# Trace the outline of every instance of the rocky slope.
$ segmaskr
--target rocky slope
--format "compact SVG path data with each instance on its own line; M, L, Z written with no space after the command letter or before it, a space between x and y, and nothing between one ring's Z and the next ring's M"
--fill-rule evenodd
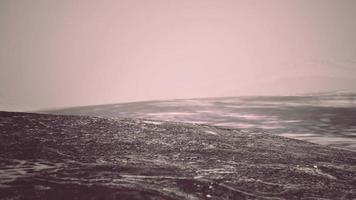
M78 116L68 116L22 113L0 112L0 199L192 199L356 199L356 153L351 151L336 149L319 145L258 132L252 132L234 129L225 129L210 126L131 119L121 119Z

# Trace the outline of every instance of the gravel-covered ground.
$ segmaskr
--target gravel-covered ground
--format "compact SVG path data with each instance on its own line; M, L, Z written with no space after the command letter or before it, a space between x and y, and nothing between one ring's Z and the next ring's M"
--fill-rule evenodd
M356 152L338 149L272 135L261 132L255 132L200 125L131 119L121 119L80 116L68 116L22 113L0 112L0 199L175 199L356 199Z

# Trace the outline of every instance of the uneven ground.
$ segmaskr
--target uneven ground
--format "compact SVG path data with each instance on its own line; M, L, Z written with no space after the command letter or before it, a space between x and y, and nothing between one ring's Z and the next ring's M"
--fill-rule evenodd
M332 148L268 134L198 125L127 119L110 119L81 116L67 116L21 113L0 112L0 199L158 199L332 199L356 199L356 152Z
M215 126L242 129L255 132L267 132L274 135L284 136L292 138L334 147L343 148L356 151L356 93L331 93L331 94L300 96L271 96L249 97L230 97L208 98L177 100L152 101L90 106L68 108L42 112L53 114L82 115L88 116L141 118L168 121L205 124Z

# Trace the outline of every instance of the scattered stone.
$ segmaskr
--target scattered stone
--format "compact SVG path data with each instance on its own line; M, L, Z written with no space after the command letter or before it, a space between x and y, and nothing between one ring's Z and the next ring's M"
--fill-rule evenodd
M209 127L219 135L205 134L208 126L204 125L161 122L154 124L135 119L111 119L83 116L68 116L22 113L0 112L0 194L0 200L11 199L118 199L146 199L150 200L177 199L205 199L217 196L221 199L356 199L355 173L356 152L333 148L287 138L254 132L234 130L215 127Z

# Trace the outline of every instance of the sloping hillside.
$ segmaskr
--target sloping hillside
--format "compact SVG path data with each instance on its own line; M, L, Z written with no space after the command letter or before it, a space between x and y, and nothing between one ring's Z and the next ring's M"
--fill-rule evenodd
M22 113L0 112L0 199L205 199L315 199L319 198L334 199L356 199L356 152L335 149L310 143L262 133L239 130L218 128L212 126L127 119L111 119L82 116L68 116Z

